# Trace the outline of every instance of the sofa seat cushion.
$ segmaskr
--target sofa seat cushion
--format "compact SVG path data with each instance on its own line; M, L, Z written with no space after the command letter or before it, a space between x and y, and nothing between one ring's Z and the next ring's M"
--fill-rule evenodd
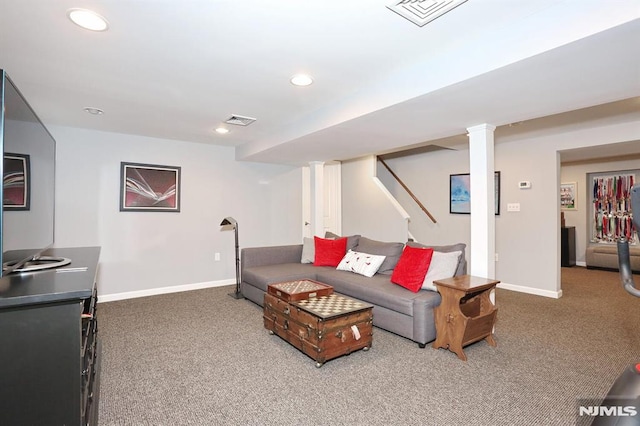
M389 275L377 274L370 278L350 272L324 268L318 270L316 280L334 286L334 291L376 305L413 317L414 300L419 299L426 299L427 303L434 307L439 305L440 301L439 293L422 290L416 293L391 283Z
M324 268L312 266L312 264L292 263L279 264L253 267L243 269L242 276L242 281L252 285L266 292L268 284L305 279L316 279L316 271Z
M586 248L585 258L586 264L588 268L603 268L615 270L619 270L619 262L617 252L617 244L591 244ZM640 247L636 246L630 246L629 249L631 270L635 272L640 272Z
M617 244L607 244L595 245L596 244L589 246L589 249L596 253L612 254L617 256ZM630 245L629 250L630 256L640 256L640 247L635 247Z

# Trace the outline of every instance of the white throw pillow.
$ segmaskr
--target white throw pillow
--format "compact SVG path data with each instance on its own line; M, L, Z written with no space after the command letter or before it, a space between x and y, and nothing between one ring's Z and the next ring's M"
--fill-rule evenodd
M303 237L303 246L301 258L301 263L314 263L315 257L315 243L313 238Z
M422 285L422 289L437 291L436 287L433 283L434 280L438 280L453 277L456 271L460 256L462 253L461 251L443 252L434 251L426 276Z
M353 272L368 277L372 277L378 270L384 261L386 256L363 253L349 250L335 269L340 270Z

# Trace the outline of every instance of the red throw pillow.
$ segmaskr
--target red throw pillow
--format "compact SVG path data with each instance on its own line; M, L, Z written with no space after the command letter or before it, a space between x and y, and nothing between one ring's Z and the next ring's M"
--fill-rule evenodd
M337 267L340 262L346 253L347 239L346 237L335 239L336 240L320 238L316 236L314 240L315 249L314 266L330 266Z
M423 282L428 270L434 251L432 248L422 248L407 246L406 245L391 277L391 282L402 286L414 292L418 292L422 287Z

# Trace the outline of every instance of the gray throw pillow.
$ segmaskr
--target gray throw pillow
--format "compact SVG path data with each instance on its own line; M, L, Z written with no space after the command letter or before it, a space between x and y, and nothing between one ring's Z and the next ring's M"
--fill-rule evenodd
M404 249L404 244L395 242L385 242L369 239L365 237L360 237L357 247L355 251L376 255L382 255L387 256L378 270L378 274L391 275Z
M303 246L301 258L301 263L314 263L315 257L315 243L313 238L303 237Z
M422 248L432 248L436 251L446 253L457 251L462 251L458 261L458 265L456 271L456 275L460 275L466 272L466 261L465 252L466 244L460 243L450 245L440 246L427 245L411 241L407 243L408 246Z

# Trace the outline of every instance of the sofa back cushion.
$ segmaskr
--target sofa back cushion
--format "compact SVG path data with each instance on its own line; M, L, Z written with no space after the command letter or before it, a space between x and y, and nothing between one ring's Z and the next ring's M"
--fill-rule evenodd
M359 240L361 236L356 234L357 235L347 236L347 250L355 250L355 248L358 244ZM328 230L325 234L325 238L330 239L337 239L342 237Z
M379 274L387 275L391 275L403 251L404 247L404 243L389 242L385 242L374 240L364 237L360 237L356 251L376 255L381 255L386 257L378 271Z

